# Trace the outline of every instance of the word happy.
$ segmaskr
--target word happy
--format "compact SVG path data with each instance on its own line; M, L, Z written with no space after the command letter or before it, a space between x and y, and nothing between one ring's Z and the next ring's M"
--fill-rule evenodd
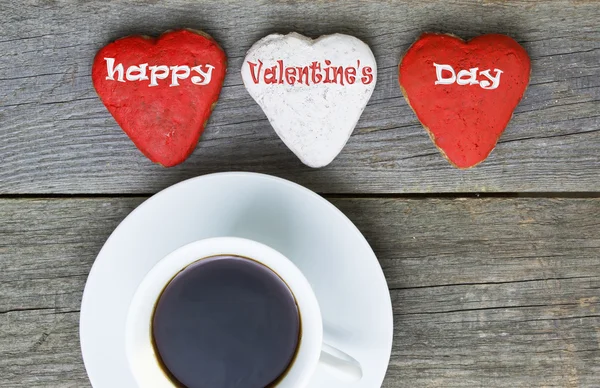
M435 85L449 85L456 82L459 85L474 85L478 84L483 89L489 90L496 89L500 83L500 77L503 71L498 69L494 69L495 75L491 75L491 70L489 69L479 72L479 75L487 78L480 81L477 79L478 75L477 73L479 69L477 67L466 70L460 70L457 74L452 66L445 64L438 64L434 63L436 70L436 78ZM447 77L443 77L446 73Z
M158 80L170 79L170 86L180 86L179 81L190 78L190 82L195 85L206 85L210 83L212 77L212 73L215 67L209 64L191 67L187 66L168 66L164 65L152 66L148 66L148 62L137 66L133 65L128 67L126 71L120 62L115 68L115 58L105 58L107 67L107 75L106 80L115 80L115 74L117 82L136 81L143 81L150 80L149 87L158 86Z
M309 66L286 66L283 60L278 60L276 65L268 67L264 67L262 61L258 60L257 63L248 61L252 80L256 84L260 83L269 84L286 84L291 85L300 84L308 86L318 84L328 84L351 85L359 82L366 85L371 84L374 80L373 71L372 67L368 66L361 67L360 60L357 60L356 66L332 66L331 60L317 61L313 61Z

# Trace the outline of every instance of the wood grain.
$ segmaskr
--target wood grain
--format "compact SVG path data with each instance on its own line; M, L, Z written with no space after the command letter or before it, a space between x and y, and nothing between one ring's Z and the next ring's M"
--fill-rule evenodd
M0 194L47 193L151 193L186 178L210 172L240 170L263 172L287 178L323 193L517 192L600 191L600 65L600 3L593 1L383 1L356 2L328 1L231 1L217 2L172 0L168 2L148 1L29 1L0 0L0 28ZM226 50L230 64L221 99L194 154L183 165L168 170L152 164L132 145L97 98L90 80L91 61L98 49L112 40L131 34L156 34L177 27L193 27L211 33ZM270 32L286 32L294 30L313 37L334 32L353 34L370 44L378 61L379 78L375 92L347 146L330 166L316 171L302 165L277 137L260 109L244 89L239 72L245 51L257 40ZM531 84L495 151L484 164L468 171L456 171L441 157L401 95L397 82L397 65L402 52L424 31L450 32L466 38L489 32L504 33L516 38L530 53L533 68Z
M379 258L389 284L394 309L395 337L390 367L383 387L589 387L600 385L600 199L493 198L483 199L395 199L333 198L333 202L354 221L370 242ZM81 359L78 336L78 311L86 276L99 249L112 230L144 198L77 198L73 199L0 199L0 374L2 387L89 387Z

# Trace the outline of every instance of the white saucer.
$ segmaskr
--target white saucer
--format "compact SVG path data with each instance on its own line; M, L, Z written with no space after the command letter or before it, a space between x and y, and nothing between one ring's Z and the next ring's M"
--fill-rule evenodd
M310 388L327 388L346 387L377 388L382 384L390 357L393 333L391 300L382 270L372 250L358 229L335 207L313 192L289 181L265 175L249 173L219 173L187 180L164 190L147 200L131 213L113 232L98 255L87 281L81 306L80 333L83 360L92 385L96 388L132 388L136 386L126 360L124 338L126 312L135 290L145 275L159 260L178 247L203 238L222 236L243 237L261 242L281 252L297 265L312 285L322 310L325 341L355 357L363 366L363 380L353 383L341 383L324 370L318 369L310 383Z

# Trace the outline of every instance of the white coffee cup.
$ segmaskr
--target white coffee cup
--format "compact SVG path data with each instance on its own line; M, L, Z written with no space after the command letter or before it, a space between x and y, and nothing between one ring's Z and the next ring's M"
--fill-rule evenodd
M318 301L308 281L297 267L288 259L277 251L263 244L250 240L231 237L219 237L197 241L184 246L167 255L150 270L137 288L129 308L126 324L126 352L130 368L140 388L172 388L177 387L160 366L152 341L152 331L151 322L155 305L165 287L174 276L189 265L205 258L221 255L231 255L251 258L271 269L285 282L295 298L302 324L301 336L294 360L277 385L278 388L301 388L306 387L319 362L328 368L337 377L346 381L356 381L362 377L362 370L358 362L343 352L323 343L323 324Z

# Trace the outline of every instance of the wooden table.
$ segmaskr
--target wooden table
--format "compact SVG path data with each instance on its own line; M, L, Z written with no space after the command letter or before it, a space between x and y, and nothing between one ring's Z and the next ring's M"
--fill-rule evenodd
M600 2L588 1L391 1L367 2L305 1L215 2L172 0L167 2L119 1L0 1L0 387L89 387L79 350L78 313L86 277L100 247L119 222L148 196L182 179L213 172L236 170L263 172L290 179L324 195L352 219L376 251L389 283L395 318L394 346L384 387L530 387L534 386L599 387L600 381ZM195 153L182 165L168 170L152 164L139 153L99 101L91 85L90 70L95 52L109 41L130 34L156 34L175 27L192 27L210 32L225 49L231 62L220 100ZM331 165L317 171L303 166L279 140L260 109L243 88L239 71L246 49L265 34L292 30L312 36L335 32L352 33L370 44L378 61L379 77L375 92L346 148ZM450 32L466 38L489 32L505 33L517 39L530 53L533 69L530 87L494 152L483 164L467 172L454 169L440 156L403 98L397 84L397 65L402 52L424 31Z

